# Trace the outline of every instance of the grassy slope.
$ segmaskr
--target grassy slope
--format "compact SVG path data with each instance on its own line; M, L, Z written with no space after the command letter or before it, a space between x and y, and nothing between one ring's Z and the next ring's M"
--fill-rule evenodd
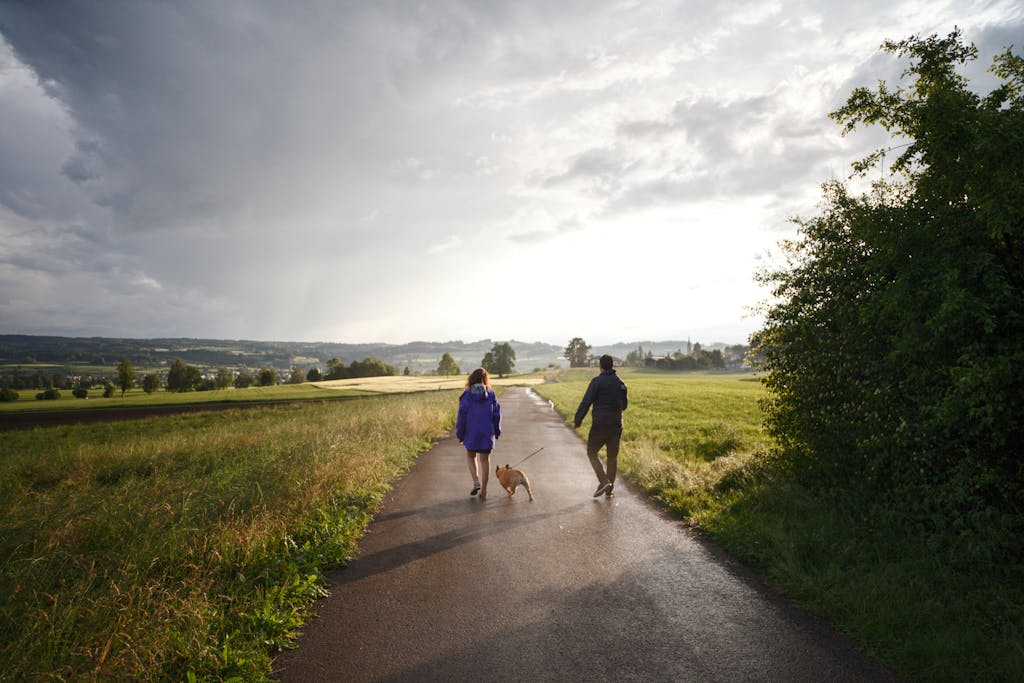
M9 432L0 437L0 681L40 678L184 679L190 671L212 680L238 676L248 680L267 675L272 648L287 646L313 600L321 594L321 568L346 562L374 509L389 486L431 442L452 427L456 392L436 392L338 402L299 403L246 410Z
M911 680L1019 680L1024 667L1024 569L984 559L984 554L951 542L916 533L895 513L886 510L842 509L776 477L764 458L754 454L769 443L759 428L760 416L755 402L764 390L744 376L629 372L622 373L631 390L619 470L652 496L759 571L786 594L837 625ZM570 421L592 371L566 372L561 382L536 388Z

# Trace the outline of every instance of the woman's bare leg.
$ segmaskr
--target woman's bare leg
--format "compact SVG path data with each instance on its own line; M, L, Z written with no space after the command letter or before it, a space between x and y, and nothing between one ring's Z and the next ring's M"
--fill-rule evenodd
M472 496L478 493L480 486L477 464L476 453L471 452L467 452L467 462L470 473L473 480L473 489L470 495Z
M481 477L481 497L486 497L487 487L489 476L489 454L483 453L479 453L480 468L482 472Z

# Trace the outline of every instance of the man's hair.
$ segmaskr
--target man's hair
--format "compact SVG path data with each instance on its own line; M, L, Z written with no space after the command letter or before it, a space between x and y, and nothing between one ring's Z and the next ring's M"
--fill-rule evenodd
M611 355L605 354L600 357L599 363L602 370L611 370L613 366L613 359Z

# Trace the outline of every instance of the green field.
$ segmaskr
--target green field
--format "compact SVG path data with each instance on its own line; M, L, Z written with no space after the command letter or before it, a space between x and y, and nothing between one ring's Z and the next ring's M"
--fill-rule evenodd
M761 430L757 401L764 389L748 375L676 374L626 370L619 371L629 387L630 398L619 461L620 472L683 519L755 569L789 597L832 622L909 680L976 681L1015 681L1024 673L1024 568L985 556L986 538L973 538L971 547L923 534L892 508L843 507L811 495L776 472L766 451L770 443ZM541 385L535 389L555 402L557 410L570 422L593 370L564 372L558 383Z
M0 435L0 680L184 680L191 673L204 680L266 678L273 649L288 646L313 600L322 594L322 569L347 560L382 496L423 450L452 427L457 391L434 391L336 402L293 403L243 410L6 432Z
M698 523L706 508L706 498L725 477L726 483L748 464L757 449L762 449L769 443L760 426L761 417L757 402L764 390L752 374L666 373L625 368L618 372L630 388L630 403L624 423L623 444L619 460L620 472L654 497L694 523ZM558 410L570 421L590 379L595 374L593 370L573 370L559 376L560 381L536 387L537 392L554 401ZM589 427L589 414L582 430L584 434Z
M312 399L316 400L371 395L459 389L464 386L465 377L407 376L384 376L338 380L299 384L284 384L262 387L255 386L244 389L231 388L208 391L170 392L162 390L149 394L138 388L130 389L122 399L119 389L113 398L102 398L103 387L91 388L88 399L78 399L72 396L71 390L61 390L61 398L53 400L36 400L37 390L19 390L19 400L0 403L0 413L20 411L41 411L151 407L175 405L194 405L206 403L250 403L303 400ZM516 375L491 381L495 386L530 385L543 382L542 375Z
M138 388L129 390L122 399L119 389L112 398L102 398L103 387L91 388L88 399L80 399L73 397L70 390L61 390L61 398L53 400L39 400L35 398L39 390L18 390L19 400L10 402L0 402L0 412L91 410L150 407L176 405L194 405L206 403L253 403L327 398L344 396L365 395L365 392L339 390L331 392L325 392L310 384L282 385L241 389L232 388L208 391L170 392L162 390L149 394Z
M463 379L393 378L228 391L269 400L324 395L361 396L353 400L292 402L242 410L0 433L0 680L107 678L228 678L257 679L267 675L272 650L288 645L321 587L322 569L347 561L384 492L431 442L452 427L454 402ZM773 469L757 403L764 390L751 374L677 374L623 369L631 393L619 471L650 496L755 569L786 595L832 622L910 680L1017 680L1024 667L1024 578L1021 567L977 560L977 552L919 534L892 510L843 508L789 483ZM555 382L535 386L569 421L594 370L562 372ZM515 376L501 383L524 383Z

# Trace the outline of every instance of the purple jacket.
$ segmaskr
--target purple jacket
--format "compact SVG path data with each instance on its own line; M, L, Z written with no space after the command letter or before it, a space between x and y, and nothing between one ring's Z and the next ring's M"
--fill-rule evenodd
M501 419L500 406L494 392L487 389L481 384L474 384L460 396L456 430L456 434L459 441L463 443L468 451L476 452L493 450L495 439L501 435Z

